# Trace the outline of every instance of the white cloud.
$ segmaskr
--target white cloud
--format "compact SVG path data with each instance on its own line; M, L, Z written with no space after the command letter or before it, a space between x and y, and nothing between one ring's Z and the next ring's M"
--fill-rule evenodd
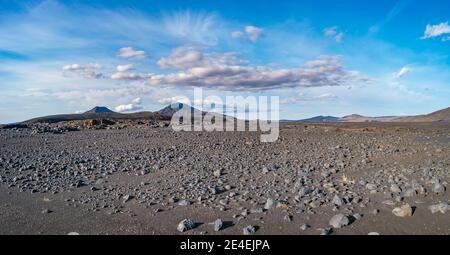
M48 93L44 90L40 88L26 88L24 92L23 94L22 92L22 96L29 97L41 97L48 96Z
M244 31L235 31L231 33L231 36L234 38L244 38L249 40L253 42L254 43L263 35L263 31L261 28L254 26L250 25L244 27Z
M185 11L178 11L180 12L165 13L163 17L163 25L159 29L164 31L172 36L183 39L186 43L190 43L206 45L216 45L223 31L222 28L223 24L221 24L220 19L215 13Z
M244 36L244 34L240 31L235 31L231 33L231 36L234 38L240 38Z
M125 65L118 65L116 68L118 72L123 72L134 69L135 65L134 67L134 64L127 64Z
M411 71L411 69L407 67L402 67L398 72L396 75L397 78L401 78L407 74Z
M427 24L424 34L421 38L422 39L426 39L436 37L438 37L442 35L450 34L450 27L447 20L447 22L443 23L445 22L439 23L441 24L433 25Z
M112 75L111 74L111 79L116 80L142 80L147 78L151 76L150 74L132 73L128 73L118 72Z
M246 26L245 29L246 34L247 32L248 37L252 42L256 42L259 38L262 35L263 31L262 29L254 26Z
M335 41L339 43L342 42L344 35L344 33L339 31L337 26L332 26L334 27L329 27L324 29L324 35L331 38L334 38Z
M324 29L324 35L328 37L332 37L336 35L337 33L337 27L335 26L333 27L329 27Z
M124 112L128 112L135 111L143 109L143 108L141 105L142 101L140 97L133 99L129 104L125 104L119 105L114 108L116 112L120 112L120 113Z
M133 104L140 105L142 103L142 99L139 97L134 99L130 102Z
M196 66L200 64L203 59L203 53L200 51L194 48L190 47L181 47L173 50L171 54L168 57L164 57L159 60L158 63L161 67L172 67L179 68Z
M301 102L312 101L320 101L333 100L337 98L338 97L334 94L330 92L328 92L317 95L306 96L306 95L302 93L298 93L298 94L294 96L281 98L280 103L283 104L289 104Z
M184 68L204 66L221 65L241 65L246 64L246 62L238 59L234 53L208 54L204 54L201 50L194 47L180 47L173 50L169 56L161 58L157 63L160 66L164 68Z
M114 108L116 112L122 113L124 112L128 112L140 110L142 109L142 107L138 105L130 104L123 104L125 105L120 105Z
M176 103L180 103L187 104L191 103L189 99L187 97L183 96L175 96L171 97L161 98L157 99L158 104L167 105Z
M103 67L99 64L79 65L81 64L71 64L69 65L64 65L62 69L64 74L75 73L80 75L87 79L98 79L103 78L103 74L100 71Z
M340 33L338 33L335 37L336 42L340 43L341 42L342 42L344 35L341 31Z
M322 100L336 99L338 97L332 93L324 93L322 94L321 94L315 97L315 99Z
M118 56L125 58L146 58L147 56L146 52L141 50L136 50L131 47L124 47L119 50Z
M73 64L64 66L63 67L62 69L65 71L74 71L82 69L80 68L82 67L78 64Z
M63 66L63 70L66 71L78 71L88 69L95 69L99 70L103 68L102 67L100 64L89 64L85 66L78 64L70 64L72 65L67 65Z

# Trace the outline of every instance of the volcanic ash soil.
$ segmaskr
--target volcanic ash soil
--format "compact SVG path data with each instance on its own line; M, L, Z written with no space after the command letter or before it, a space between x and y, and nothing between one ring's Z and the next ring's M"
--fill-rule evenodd
M89 130L61 133L38 133L25 129L0 129L0 234L239 234L311 234L316 235L363 234L450 234L450 126L442 124L365 124L282 124L278 142L261 144L259 132L174 132L170 127L128 128L113 130Z

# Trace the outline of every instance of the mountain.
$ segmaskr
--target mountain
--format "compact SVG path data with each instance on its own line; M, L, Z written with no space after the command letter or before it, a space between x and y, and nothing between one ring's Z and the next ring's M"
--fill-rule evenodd
M107 119L115 121L124 120L170 120L175 113L180 110L194 113L192 121L195 121L195 114L199 114L196 116L203 116L208 113L200 110L188 105L180 103L176 103L168 106L156 112L141 112L125 114L119 113L112 111L106 107L98 106L88 111L81 114L68 114L54 115L35 118L22 122L14 123L15 126L26 125L36 123L55 123L63 121L69 121L95 119ZM325 116L318 116L306 119L298 120L280 120L283 122L314 122L318 123L323 122L439 122L450 123L450 107L429 114L413 116L393 116L371 117L356 114L348 115L343 117ZM236 119L231 117L218 114L215 116L231 121Z
M443 122L447 123L450 122L450 107L424 115L410 116L400 117L395 120L397 122Z
M194 114L199 114L199 116L202 116L206 114L206 112L201 111L191 106L181 103L176 103L169 105L162 109L156 112L157 113L164 118L171 119L174 114L180 110L183 111L187 111Z
M323 122L446 122L444 123L450 122L450 107L429 114L413 116L388 116L372 117L355 114L347 115L342 117L324 116L318 116L306 119L298 120L282 120L282 122L314 122L318 123Z
M357 114L351 114L353 115L348 115L340 118L336 121L341 122L391 122L396 121L394 120L398 118L398 116L388 116L374 117L370 117Z
M94 108L84 113L80 114L67 114L53 115L35 118L22 122L21 124L46 123L55 123L63 121L72 121L94 119L107 119L116 121L121 120L161 120L162 118L158 113L148 112L141 112L125 114L119 113L114 112L105 107L94 107Z
M90 110L80 114L67 114L53 115L35 118L16 124L18 124L48 123L55 123L63 121L72 121L94 119L107 119L115 121L126 120L170 120L177 110L189 111L192 113L200 114L197 116L203 116L207 113L185 104L177 103L168 106L156 112L150 112L122 113L117 113L111 110L106 107L101 106L97 106Z
M95 107L94 108L90 110L85 112L84 114L99 113L116 113L106 107L102 106L97 106Z
M181 103L174 103L156 112L156 113L160 115L162 119L167 120L171 120L173 115L177 112L180 111L183 113L187 113L191 114L191 123L197 123L203 120L203 117L209 112L204 111L202 111L189 105ZM224 121L233 121L237 119L223 114L222 114L211 112L210 113L209 111L210 116L213 116L213 121L221 119Z
M283 119L285 120L279 120L282 122L316 122L314 123L323 122L335 122L339 119L338 117L330 116L325 116L319 115L321 116L317 116L305 119L295 120L289 120Z

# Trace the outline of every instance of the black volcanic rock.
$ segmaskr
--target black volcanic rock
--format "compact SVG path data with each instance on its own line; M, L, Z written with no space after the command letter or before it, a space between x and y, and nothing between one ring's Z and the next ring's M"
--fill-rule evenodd
M92 109L86 112L85 113L85 114L96 113L115 113L115 112L111 110L106 107L102 106L97 106Z

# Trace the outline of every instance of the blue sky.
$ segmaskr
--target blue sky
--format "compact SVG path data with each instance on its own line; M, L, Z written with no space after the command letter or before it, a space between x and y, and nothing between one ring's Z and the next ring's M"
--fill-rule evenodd
M368 115L401 115L426 113L450 106L450 36L449 17L450 1L391 0L365 1L203 1L0 1L0 123L14 122L41 115L84 111L96 105L104 105L120 111L156 110L180 96L192 97L193 87L203 87L205 95L280 95L280 117L294 119L323 115L341 116L353 113Z

